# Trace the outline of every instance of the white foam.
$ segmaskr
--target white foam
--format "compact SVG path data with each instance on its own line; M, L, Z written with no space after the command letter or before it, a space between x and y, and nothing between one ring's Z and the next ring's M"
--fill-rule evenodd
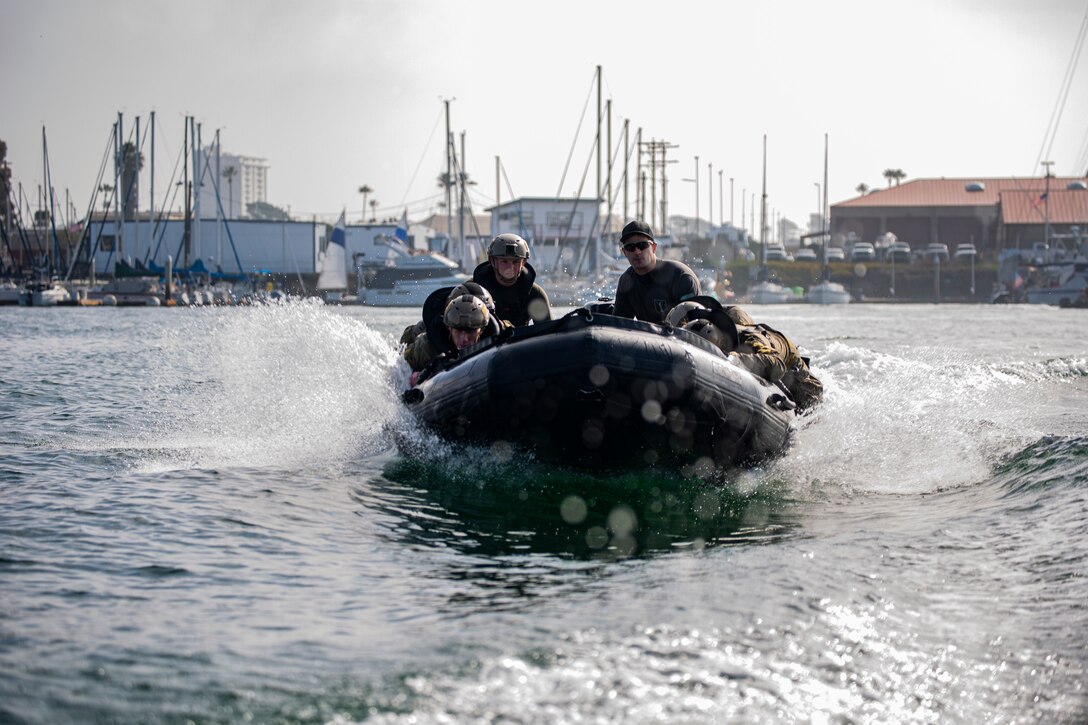
M801 480L836 484L854 490L887 493L919 493L951 488L986 480L997 454L1015 448L1026 434L1018 417L1008 410L1008 399L1024 381L1006 371L955 352L920 351L911 357L875 352L835 341L813 363L813 370L825 384L825 400L812 416L801 419L791 453L777 464L778 473Z
M398 389L392 381L405 375L393 341L364 324L321 304L299 303L196 312L167 334L162 354L172 359L154 374L178 376L173 380L156 379L157 394L163 405L157 429L147 442L156 447L177 449L185 465L197 467L292 466L340 460L377 452L388 445L381 433L383 425L395 415Z

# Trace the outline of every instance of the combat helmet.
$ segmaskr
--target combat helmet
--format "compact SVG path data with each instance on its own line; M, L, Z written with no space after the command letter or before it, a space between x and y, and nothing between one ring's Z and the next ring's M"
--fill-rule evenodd
M443 321L446 326L452 329L469 330L482 329L488 326L490 315L484 302L479 298L470 294L465 294L448 302L444 310Z
M491 294L488 290L478 283L473 281L467 281L456 286L447 298L447 304L451 301L467 294L478 298L482 300L490 313L494 315L496 310L494 300Z
M727 339L726 335L715 325L709 319L697 319L683 323L681 327L707 340L716 346L720 348Z
M667 314L665 321L675 327L682 326L683 323L694 317L690 313L696 310L700 310L704 311L708 310L707 306L698 301L688 300L675 305Z
M489 257L513 257L527 260L530 256L528 243L523 238L516 234L512 233L503 233L495 237L490 244L488 251Z

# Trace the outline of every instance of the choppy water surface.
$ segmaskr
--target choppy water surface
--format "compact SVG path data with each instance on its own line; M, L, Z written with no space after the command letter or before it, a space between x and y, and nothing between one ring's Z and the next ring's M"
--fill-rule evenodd
M803 345L829 390L825 405L798 424L789 455L762 468L702 479L664 470L604 478L545 467L507 451L450 447L413 428L397 401L405 376L394 342L418 311L298 305L230 309L0 309L0 722L761 722L1082 723L1088 713L1088 314L1037 306L784 306L751 309ZM403 455L392 444L393 430L416 441L419 454Z

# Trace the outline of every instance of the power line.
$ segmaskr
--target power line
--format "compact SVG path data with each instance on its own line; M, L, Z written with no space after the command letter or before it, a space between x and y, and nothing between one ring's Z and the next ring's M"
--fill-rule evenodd
M1044 157L1049 158L1070 88L1072 79L1075 74L1077 62L1081 52L1088 29L1088 10L1086 10L1085 16L1080 27L1072 55L1066 70L1055 106L1048 124L1047 130L1032 172L1033 175Z

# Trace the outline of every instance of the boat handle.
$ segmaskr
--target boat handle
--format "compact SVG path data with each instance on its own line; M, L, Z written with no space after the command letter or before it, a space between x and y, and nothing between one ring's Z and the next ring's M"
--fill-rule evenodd
M787 397L779 393L772 393L767 399L766 403L777 410L784 411L796 409L796 403L795 403Z
M593 403L603 403L605 400L605 394L599 389L582 389L576 392L578 402Z

